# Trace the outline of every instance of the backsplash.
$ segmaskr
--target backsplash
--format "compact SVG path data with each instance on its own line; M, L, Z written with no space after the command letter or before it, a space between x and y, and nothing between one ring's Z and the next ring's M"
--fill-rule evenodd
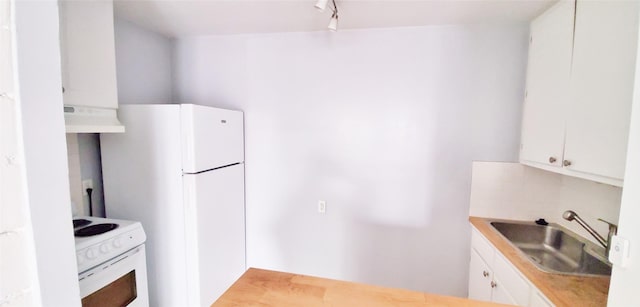
M473 162L471 195L470 202L470 216L488 217L519 220L528 220L532 221L539 218L544 218L549 222L557 223L595 242L597 242L575 222L569 222L561 218L564 210L572 210L578 213L585 221L602 235L606 236L608 229L607 224L597 221L598 217L617 224L619 216L622 188L562 175L522 165L518 163L488 162Z
M69 133L66 136L67 146L68 162L69 174L68 172L71 203L72 216L84 214L83 197L82 189L79 147L77 134Z
M82 215L89 215L89 200L82 188L82 180L90 179L93 180L93 191L92 195L93 205L93 216L105 217L100 154L99 138L99 134L82 133L84 134L66 133L69 174L69 181L71 201L70 205L73 216Z

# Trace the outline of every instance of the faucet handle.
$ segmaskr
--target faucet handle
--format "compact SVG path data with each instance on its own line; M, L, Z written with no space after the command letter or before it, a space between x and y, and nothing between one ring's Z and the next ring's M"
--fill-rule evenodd
M600 218L598 218L598 221L604 222L604 223L608 224L609 228L609 231L614 233L615 235L617 232L618 225L615 224L607 221Z

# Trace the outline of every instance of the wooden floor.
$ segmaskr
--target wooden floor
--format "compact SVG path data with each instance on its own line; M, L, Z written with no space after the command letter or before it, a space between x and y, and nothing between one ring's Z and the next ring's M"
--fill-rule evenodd
M496 304L469 300L460 298L429 294L419 292L373 286L362 284L266 270L251 268L211 306L217 307L228 306L276 306L280 307L295 306L311 307L316 306L365 306L369 307L388 306L501 306Z

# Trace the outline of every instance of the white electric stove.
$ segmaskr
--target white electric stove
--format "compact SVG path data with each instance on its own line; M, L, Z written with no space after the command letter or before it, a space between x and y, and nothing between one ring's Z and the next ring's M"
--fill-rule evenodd
M75 217L73 221L80 288L83 306L148 306L148 297L145 246L146 235L140 222L94 217Z

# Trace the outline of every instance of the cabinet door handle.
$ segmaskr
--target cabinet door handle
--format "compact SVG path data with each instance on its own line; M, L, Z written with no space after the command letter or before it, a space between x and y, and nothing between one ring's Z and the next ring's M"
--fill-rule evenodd
M490 274L486 271L483 271L483 276L486 277Z
M557 160L555 157L549 157L549 163L555 163Z
M563 166L567 167L571 165L572 164L571 161L567 160L564 160L563 162Z
M491 281L490 286L491 284L491 288L496 288L497 287L497 283L495 281Z

